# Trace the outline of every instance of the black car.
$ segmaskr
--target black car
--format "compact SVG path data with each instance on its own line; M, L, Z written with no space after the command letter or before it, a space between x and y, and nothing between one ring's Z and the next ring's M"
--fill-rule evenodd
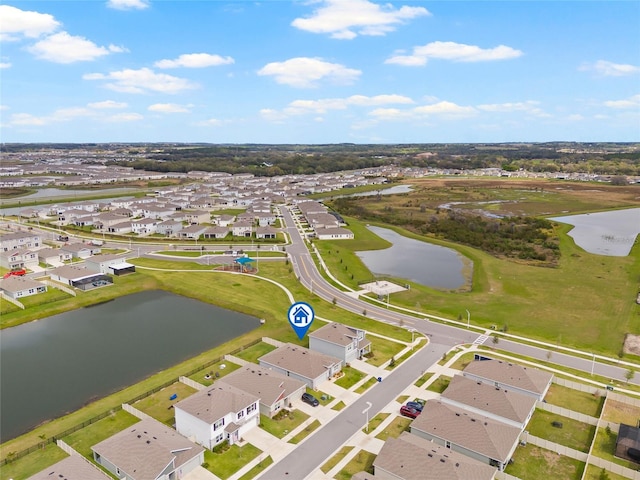
M424 406L422 403L415 401L410 401L405 404L409 407L412 408L413 408L418 411L422 412Z
M303 393L302 396L302 401L314 407L318 406L319 405L319 401L312 395L308 393Z

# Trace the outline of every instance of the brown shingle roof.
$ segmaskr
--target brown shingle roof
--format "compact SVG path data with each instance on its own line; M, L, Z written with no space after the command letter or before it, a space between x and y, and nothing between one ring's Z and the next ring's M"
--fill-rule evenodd
M461 375L455 375L442 395L443 402L449 399L498 416L507 419L521 423L524 423L536 404L536 399L531 396L495 387L485 383L475 381Z
M259 397L262 404L270 406L280 399L285 397L305 386L303 382L287 377L277 372L258 365L247 365L226 376L218 382L228 384L252 395Z
M111 478L100 470L78 455L72 455L28 478L27 480L111 480Z
M306 348L291 344L286 344L273 351L266 354L259 358L259 362L264 362L298 374L306 378L314 379L320 376L330 367L341 362L338 358L312 351Z
M407 432L403 432L399 438L390 438L386 441L374 462L375 471L383 470L392 474L403 480L493 480L497 469L466 456Z
M139 422L116 434L92 447L94 451L116 466L130 477L136 480L156 479L172 461L175 469L201 453L204 449L200 446L193 443L175 431L154 420L146 419Z
M410 429L422 431L493 459L498 460L504 463L508 460L509 453L519 438L520 429L492 419L466 411L466 410L448 405L436 400L427 401L422 413L412 422Z
M260 398L223 382L216 382L213 386L200 391L177 403L174 408L178 408L200 419L209 424L212 424L231 412L235 414L248 407L254 403L259 401Z
M537 394L542 394L553 376L552 374L544 371L499 360L485 360L483 361L473 361L465 368L463 374L467 373L506 385L522 389Z
M324 340L328 342L343 346L346 346L352 343L357 336L357 329L335 322L332 323L328 324L309 334L308 336Z

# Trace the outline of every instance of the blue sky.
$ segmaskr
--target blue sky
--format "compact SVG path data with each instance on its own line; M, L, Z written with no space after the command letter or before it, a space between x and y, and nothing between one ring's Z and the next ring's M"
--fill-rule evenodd
M555 141L640 141L640 1L512 1L373 2L366 0L278 1L103 0L49 1L0 1L0 106L2 142L16 142L397 143Z

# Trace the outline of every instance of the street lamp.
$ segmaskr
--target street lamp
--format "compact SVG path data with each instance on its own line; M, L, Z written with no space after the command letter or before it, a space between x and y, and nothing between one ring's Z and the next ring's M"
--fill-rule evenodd
M411 351L413 351L414 343L414 337L416 330L413 328L409 328L408 331L410 331L412 335L411 347Z
M370 408L372 407L372 403L367 401L367 403L366 401L367 406L362 412L362 414L366 414L366 420L365 429L368 434L369 415L368 413Z
M466 310L467 314L467 320L468 318L467 327L469 330L470 326L470 314L469 310Z
M591 376L595 375L594 374L595 358L595 353L592 353L592 361L591 372Z

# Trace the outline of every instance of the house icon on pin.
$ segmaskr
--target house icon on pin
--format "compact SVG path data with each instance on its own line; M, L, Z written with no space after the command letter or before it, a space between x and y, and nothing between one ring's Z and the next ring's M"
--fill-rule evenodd
M298 306L296 310L294 312L294 323L299 324L303 324L307 323L307 320L309 315L307 311L301 306Z

